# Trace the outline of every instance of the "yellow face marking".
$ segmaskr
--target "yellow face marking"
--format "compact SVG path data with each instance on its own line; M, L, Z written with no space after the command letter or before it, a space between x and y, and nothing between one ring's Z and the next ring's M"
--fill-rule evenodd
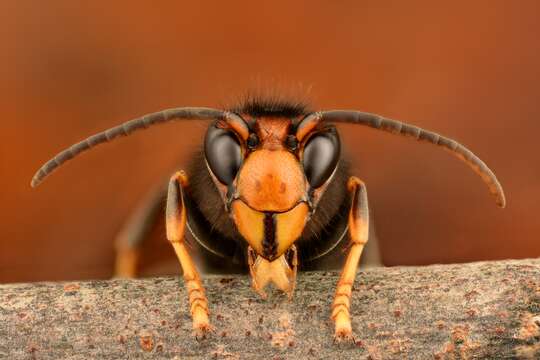
M265 232L273 232L272 241L274 241L277 249L272 258L274 259L284 254L300 236L307 220L308 212L308 206L304 202L300 203L291 210L283 213L274 214L274 227L271 229L265 228L265 213L257 211L252 209L239 199L232 202L232 209L233 219L240 233L258 255L264 256L266 255L264 246L265 242L268 243L269 239L265 237Z
M264 236L264 213L252 209L246 205L243 201L237 200L232 202L232 211L233 219L239 232L250 245L258 254L262 254L263 249L262 244Z
M278 256L286 252L300 236L307 220L308 211L308 207L305 203L301 203L286 213L280 213L275 215L276 219L276 235L278 247L277 248L277 254Z

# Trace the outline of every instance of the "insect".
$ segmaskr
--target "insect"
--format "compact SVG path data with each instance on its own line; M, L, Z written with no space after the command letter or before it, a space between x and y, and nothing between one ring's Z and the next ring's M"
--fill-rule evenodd
M198 338L203 337L212 329L209 319L208 303L198 270L185 242L186 228L210 257L242 263L249 272L254 290L264 297L266 284L272 283L291 297L295 286L297 271L332 255L345 255L331 310L337 340L352 339L350 312L351 292L359 261L368 238L370 220L366 187L363 181L352 175L342 155L340 138L335 123L349 123L365 126L441 146L467 164L487 185L500 207L505 207L505 197L501 186L493 172L472 152L454 140L409 124L364 112L339 110L312 112L300 104L277 100L251 99L239 107L229 110L188 107L170 109L146 115L99 133L69 147L44 164L34 177L31 185L35 187L60 165L97 145L154 125L173 121L193 119L210 121L204 140L204 146L190 166L189 174L180 170L169 179L166 201L166 236L172 245L179 260L188 294L194 332ZM124 263L130 273L134 263L125 252Z

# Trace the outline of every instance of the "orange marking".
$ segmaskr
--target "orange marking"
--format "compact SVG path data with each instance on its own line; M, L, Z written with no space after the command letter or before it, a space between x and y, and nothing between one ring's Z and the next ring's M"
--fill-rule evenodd
M351 295L351 291L349 287L349 290L346 292L341 292L341 291L336 293L335 296L336 298L342 296L346 296L346 297Z
M204 296L204 289L202 288L193 288L188 290L188 296L196 296L198 295L193 295L193 293L199 293L199 296Z
M238 115L228 114L226 117L227 124L245 141L249 136L249 130L244 120L237 116Z
M311 115L310 115L303 120L298 127L296 134L298 141L302 141L310 132L314 130L319 123L321 119L320 115L316 113Z
M170 214L166 219L167 226L166 227L167 238L171 243L184 242L184 236L186 217L186 210L182 199L178 199L179 202L178 207L179 212L174 214ZM187 176L183 171L179 171L172 176L171 181L177 181L180 187L185 188L187 185ZM168 201L174 201L173 199Z
M350 338L352 335L352 330L349 310L352 291L352 286L355 278L358 265L364 246L368 239L369 216L364 184L357 178L351 177L348 183L348 190L353 193L353 202L349 214L349 233L352 245L343 268L340 279L337 286L334 299L332 306L332 313L331 317L335 323L335 337L339 339L342 338Z
M182 192L178 192L179 199L168 199L168 201L178 201L178 208L176 212L166 217L166 227L167 237L174 249L180 263L182 269L190 304L190 311L192 315L193 323L193 327L199 334L203 334L211 329L208 316L209 313L207 300L195 265L184 244L184 237L186 221L186 211L182 197ZM188 184L188 180L186 174L181 171L175 174L171 179L171 183L176 182L181 189L185 188Z
M238 176L237 190L241 199L245 201L251 207L259 211L265 211L280 212L289 210L305 197L307 184L302 170L298 161L294 155L288 151L283 150L275 151L264 149L252 152L247 158Z
M264 218L264 213L256 211L247 206L243 201L239 200L232 201L232 212L234 221L240 233L247 241L254 250L259 254L263 253L262 243L264 236L264 226L263 222Z
M277 257L286 252L291 246L300 236L304 228L307 219L308 211L308 206L304 203L300 203L293 209L285 213L276 214L276 240L278 245L277 252Z

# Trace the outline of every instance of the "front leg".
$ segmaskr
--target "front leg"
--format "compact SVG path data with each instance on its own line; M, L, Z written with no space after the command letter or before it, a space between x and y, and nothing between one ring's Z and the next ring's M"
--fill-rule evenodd
M186 287L188 291L190 307L193 323L193 328L197 338L204 338L212 328L209 322L209 315L207 298L198 273L193 261L187 250L184 242L184 238L186 221L186 210L184 202L184 190L188 184L187 175L181 171L173 175L169 183L167 199L166 220L166 227L167 237L173 246L180 263L182 269Z
M351 177L348 182L348 189L352 195L352 199L348 222L351 247L340 278L338 283L332 308L332 318L335 323L335 339L339 341L345 339L352 341L353 337L349 310L350 308L351 294L353 282L354 282L359 261L364 247L368 240L369 228L369 214L366 187L362 181L355 177Z

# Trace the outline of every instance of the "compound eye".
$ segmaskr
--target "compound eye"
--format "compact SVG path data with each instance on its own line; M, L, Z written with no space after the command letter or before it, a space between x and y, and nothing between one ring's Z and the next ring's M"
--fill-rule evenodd
M206 160L212 172L220 182L226 185L230 185L234 180L239 169L242 163L242 151L237 137L230 131L211 126L207 132L205 139L205 148L204 146Z
M317 188L321 186L327 181L334 171L339 160L340 152L340 144L338 136L334 130L314 135L308 139L303 152L302 163L306 177L312 188Z

